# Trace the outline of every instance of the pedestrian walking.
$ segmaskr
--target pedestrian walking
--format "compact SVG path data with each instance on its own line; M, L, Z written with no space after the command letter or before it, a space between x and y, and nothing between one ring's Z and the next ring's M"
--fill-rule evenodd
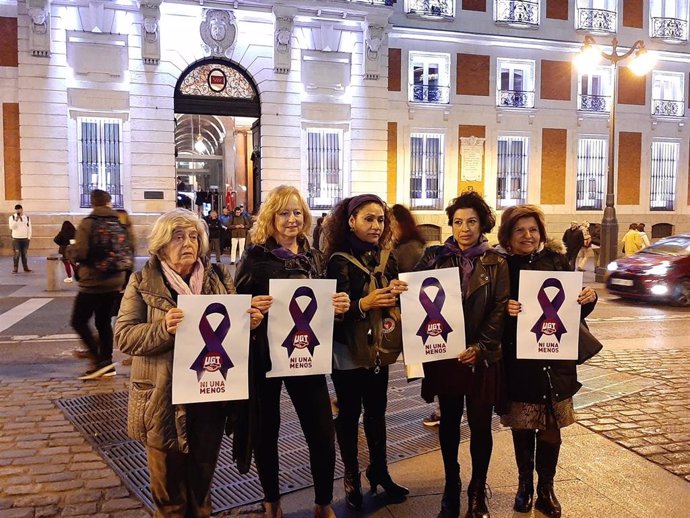
M592 247L592 237L589 230L590 226L587 221L583 221L580 227L583 235L583 244L578 254L577 260L577 270L583 272L585 271L586 263L590 256L593 256ZM596 270L596 264L595 267Z
M243 215L241 207L236 207L230 219L228 227L231 238L231 264L235 264L236 258L240 258L244 252L247 233L251 226L251 222L250 218Z
M629 226L629 229L626 233L623 238L623 245L622 249L624 254L627 256L634 254L643 249L644 243L641 235L637 228L637 224L632 222Z
M575 422L572 397L581 386L577 379L576 360L534 360L516 359L517 317L523 305L518 301L520 274L522 270L570 271L570 264L561 243L548 238L545 229L545 218L540 208L533 205L522 205L508 208L504 211L498 233L501 251L506 257L510 273L510 298L507 305L506 323L503 338L503 347L508 403L501 419L502 424L511 428L519 477L513 510L524 514L532 509L534 489L533 474L535 467L538 475L536 508L548 517L557 518L561 516L561 507L554 491L554 480L561 443L561 429ZM586 286L578 296L582 320L593 310L597 300L596 291Z
M642 238L643 245L642 249L649 247L651 243L650 242L649 238L645 231L645 223L638 223L637 225L637 229L640 234L641 240Z
M117 213L111 207L111 195L104 190L93 190L91 194L92 212L80 222L76 232L75 243L67 247L67 256L73 263L78 264L78 274L79 290L74 302L71 324L90 352L92 365L79 379L87 380L116 375L115 365L112 358L113 346L113 333L111 319L113 305L123 285L127 270L132 268L133 254L129 233L120 223ZM94 316L98 339L94 337L88 321Z
M402 340L394 341L391 334L384 334L384 322L389 321L400 328L398 295L407 289L407 284L399 280L397 262L390 248L391 239L390 214L386 204L375 194L364 194L342 200L337 204L327 221L325 253L328 257L327 277L337 279L337 291L347 292L351 301L350 309L335 323L332 379L337 398L338 410L335 427L345 471L343 479L347 505L361 512L363 503L358 457L359 417L364 410L363 425L368 447L370 463L365 472L373 493L380 484L390 499L399 500L409 494L408 489L395 483L390 476L387 464L386 410L389 374L389 365L395 362L402 349Z
M570 270L575 270L577 258L580 250L584 244L584 236L577 221L573 220L570 224L570 226L563 234L562 240L566 248L566 251L570 266Z
M208 241L206 226L200 218L189 210L178 208L161 215L153 226L148 242L150 257L141 271L133 274L122 301L115 332L117 343L123 352L132 356L131 382L129 386L128 436L145 444L150 478L150 485L156 518L209 518L212 512L210 489L228 413L232 407L226 402L172 405L172 371L175 335L185 313L176 307L178 295L218 295L235 292L231 274L223 265L213 267L207 259ZM255 329L264 317L259 310L252 308L249 312L251 329Z
M415 269L419 271L458 267L460 274L467 349L455 359L437 361L424 364L424 378L422 382L422 397L430 404L437 395L441 410L439 436L445 475L445 483L439 518L455 518L459 516L461 485L458 457L461 418L466 404L470 436L470 450L472 462L472 475L467 489L468 507L466 518L483 518L489 516L485 487L493 445L491 422L494 407L501 404L501 340L503 332L505 307L509 293L508 265L488 244L485 236L495 226L495 216L485 200L475 191L468 191L455 198L445 210L453 233L443 245L428 247Z
M14 208L15 213L10 216L8 221L12 239L13 255L13 272L15 275L18 271L19 260L21 260L24 272L32 272L28 265L27 255L32 235L32 226L29 216L24 214L23 208L21 204L16 204Z
M54 238L54 242L59 246L58 251L62 258L62 260L67 276L63 282L68 283L73 283L73 265L66 256L66 250L68 246L74 242L76 235L76 229L69 219L62 222L61 229Z
M280 425L280 396L283 383L297 412L308 448L315 494L315 518L331 518L335 516L331 506L335 460L334 427L325 375L316 375L279 378L266 378L265 373L271 369L267 335L267 326L265 322L252 333L253 344L250 350L250 363L256 367L251 374L257 389L250 393L250 411L257 415L257 430L253 433L255 461L264 495L264 518L276 518L282 516L279 487L278 436ZM238 294L269 295L269 279L292 278L321 278L325 274L322 254L309 246L305 231L312 226L308 206L296 188L282 185L272 189L261 208L251 234L253 244L246 252L237 269L235 281ZM346 293L338 293L333 296L334 314L342 314L350 308L349 299ZM265 311L270 307L270 302L260 308Z

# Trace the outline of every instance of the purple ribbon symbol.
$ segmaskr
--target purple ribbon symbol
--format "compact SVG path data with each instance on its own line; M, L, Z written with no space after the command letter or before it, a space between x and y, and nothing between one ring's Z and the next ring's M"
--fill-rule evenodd
M548 278L543 283L538 293L537 298L543 312L539 319L532 328L531 332L535 333L538 342L544 334L549 335L555 335L559 343L563 333L568 333L558 314L558 311L565 300L565 292L561 283L558 279ZM545 289L550 287L556 288L559 290L551 301L545 291Z
M189 369L196 371L198 380L200 381L204 371L213 372L220 370L224 379L226 379L227 371L234 366L222 343L231 327L231 323L227 310L223 304L217 303L212 303L206 309L202 315L199 325L199 330L205 344L199 355ZM217 328L213 330L207 318L207 316L212 314L221 314L223 318Z
M423 281L420 289L419 298L421 304L426 313L426 315L417 333L422 339L425 345L429 336L436 336L441 335L444 341L447 341L448 334L453 330L441 313L445 300L445 293L438 279L433 277L429 277ZM438 291L435 296L433 302L425 292L428 287L436 287Z
M313 357L315 347L320 343L310 326L310 323L316 312L317 308L316 296L311 288L303 286L299 288L295 291L289 304L289 312L295 324L282 344L288 350L288 356L290 358L295 348L302 349L306 348ZM303 295L311 299L303 312L296 300Z

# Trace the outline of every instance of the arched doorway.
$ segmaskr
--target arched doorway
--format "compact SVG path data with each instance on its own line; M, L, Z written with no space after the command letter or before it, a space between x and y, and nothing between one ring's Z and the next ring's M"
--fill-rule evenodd
M260 148L260 101L257 86L245 70L231 61L220 58L205 58L190 65L180 76L176 85L174 98L176 175L178 180L178 205L186 206L205 215L212 210L219 210L227 205L233 207L241 205L249 212L258 209L261 199Z

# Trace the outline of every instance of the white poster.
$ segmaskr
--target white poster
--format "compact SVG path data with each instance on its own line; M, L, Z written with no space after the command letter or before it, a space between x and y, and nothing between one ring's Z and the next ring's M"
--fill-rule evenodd
M583 272L520 271L520 280L519 301L522 308L517 320L517 359L540 359L575 360L578 356L578 344L581 307L576 300L582 289Z
M269 293L274 299L268 315L268 339L272 370L266 373L267 377L301 376L319 374L330 374L332 370L332 353L334 318L333 296L336 289L336 279L270 279L269 284Z
M455 267L417 272L401 273L399 279L408 283L408 291L401 293L401 315L403 331L403 352L406 365L419 364L439 360L455 358L466 348L459 269Z
M175 334L172 392L172 403L177 404L248 399L248 364L250 321L249 310L251 303L251 295L179 295L177 307L184 312L184 317Z

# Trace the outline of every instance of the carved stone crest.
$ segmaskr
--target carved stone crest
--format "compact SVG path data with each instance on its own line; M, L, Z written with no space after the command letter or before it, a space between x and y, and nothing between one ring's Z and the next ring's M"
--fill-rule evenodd
M364 39L364 74L366 79L379 79L380 50L384 43L386 32L386 26L376 23L368 23L365 30Z
M160 11L159 6L162 0L146 0L140 4L140 10L143 18L141 35L142 55L142 60L147 64L157 64L160 60Z
M28 0L27 5L30 19L29 30L29 47L33 56L50 56L51 50L51 38L50 29L51 25L50 8L49 0Z
M281 74L288 74L291 68L291 60L292 38L294 27L294 17L298 11L294 8L291 8L280 5L274 5L273 12L275 18L274 25L274 50L273 54L274 60L274 72Z
M233 12L224 10L210 9L204 10L204 17L200 27L200 35L202 39L205 52L215 57L228 57L227 53L236 44L238 30L235 16Z

